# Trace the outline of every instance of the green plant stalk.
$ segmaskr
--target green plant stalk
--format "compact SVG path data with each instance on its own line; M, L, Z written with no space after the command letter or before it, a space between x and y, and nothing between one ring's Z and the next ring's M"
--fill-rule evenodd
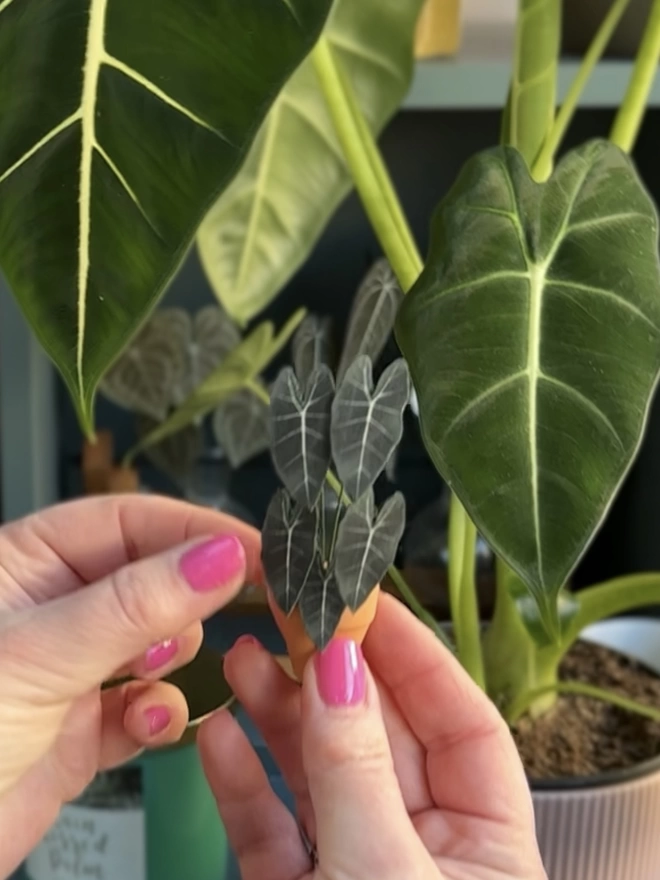
M245 388L251 392L266 405L270 405L270 397L266 388L261 383L254 379L249 379L245 384Z
M533 175L538 180L545 180L550 175L556 152L560 145L577 108L580 98L593 71L600 59L631 0L615 0L597 31L568 90L564 101L533 165Z
M410 289L423 269L423 263L378 146L355 99L351 86L338 65L327 42L321 38L312 54L315 69L341 146L359 196L378 239L405 294ZM449 646L448 639L433 617L417 600L398 570L391 568L388 573L402 596L420 620L426 623L443 642ZM479 631L478 615L470 622L458 621L459 610L452 603L451 614L455 628ZM462 613L477 612L475 600L473 609L469 604ZM464 547L456 545L461 559L465 558ZM337 482L333 475L329 475L330 486Z
M600 620L637 608L660 604L660 572L628 575L581 590L576 596L579 603L578 611L570 622L562 639L563 653L567 651L586 627Z
M477 595L475 572L475 557L477 534L476 528L456 495L452 495L450 504L449 527L449 594L457 653L465 669L482 689L486 689L485 671L482 652L480 619Z
M626 94L615 118L610 135L610 140L626 152L631 152L637 137L660 59L660 0L654 0L640 46L636 58Z
M560 682L522 694L509 708L507 720L511 725L515 724L530 707L542 697L551 692L570 694L589 697L609 703L627 711L640 715L655 721L660 721L660 710L625 697L617 693L581 682Z

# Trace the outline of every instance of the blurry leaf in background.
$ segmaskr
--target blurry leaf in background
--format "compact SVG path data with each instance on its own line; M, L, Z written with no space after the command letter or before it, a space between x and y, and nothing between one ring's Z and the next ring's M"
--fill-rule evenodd
M6 0L0 6L0 264L11 289L39 341L56 364L70 392L83 430L92 437L94 396L102 376L151 311L181 261L207 208L234 176L277 92L315 43L331 5L330 0L211 2L207 0L91 0L87 4L72 0Z
M348 323L345 340L337 373L337 381L341 380L349 366L358 356L367 355L375 365L392 332L396 315L403 298L403 292L387 260L383 258L374 263L358 289L353 301Z
M266 451L269 447L269 407L265 400L255 395L254 390L242 389L218 406L213 415L212 424L214 435L220 447L226 454L232 468L238 468L254 457ZM264 395L268 394L266 388L262 386Z
M271 109L240 172L206 217L199 230L198 243L202 265L217 296L231 316L242 325L266 307L304 261L352 184L312 62L309 57L297 70ZM359 105L372 131L379 133L398 108L408 90L413 70L413 49L417 18L425 0L336 0L322 37L353 87Z
M546 628L558 634L556 598L603 519L637 451L660 366L660 275L657 213L628 156L606 141L591 141L565 155L545 184L533 182L522 155L510 147L487 150L470 159L434 215L430 251L423 273L405 299L397 318L396 337L410 366L419 401L422 432L429 455L488 543L536 596Z
M164 438L201 419L222 402L241 389L250 385L286 345L305 315L305 309L299 309L276 335L272 322L265 322L257 326L166 420L145 437L130 450L125 460L129 464L139 452L156 443L160 443Z
M369 356L363 355L353 362L338 386L332 408L332 423L331 430L332 456L340 480L349 496L356 500L375 483L401 439L403 431L403 413L410 397L410 378L406 362L400 358L393 362L383 373L374 390L373 369Z
M189 318L186 345L188 356L188 368L181 387L175 389L175 405L182 403L193 391L241 342L241 334L237 326L219 306L209 305L197 311L193 317Z
M193 467L203 450L203 436L201 427L193 424L185 427L179 431L166 437L159 443L146 448L145 453L155 467L167 475L177 486L182 486L185 482ZM136 431L139 439L143 438L158 427L159 422L146 416L138 416L136 420Z
M293 338L292 343L292 359L296 375L299 381L304 384L315 369L319 366L324 364L334 370L334 348L332 336L332 320L328 317L323 317L313 314L308 314L304 319Z

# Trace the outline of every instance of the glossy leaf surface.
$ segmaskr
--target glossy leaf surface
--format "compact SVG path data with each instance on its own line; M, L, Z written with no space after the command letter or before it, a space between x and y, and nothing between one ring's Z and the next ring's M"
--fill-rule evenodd
M422 430L429 454L486 539L548 609L601 522L637 451L660 364L660 279L656 212L628 157L607 142L591 142L566 155L546 184L534 183L521 156L509 147L487 151L469 161L433 219L431 250L422 276L404 301L397 323L397 339L408 361L419 400Z
M211 284L226 310L242 324L263 310L306 258L341 200L351 188L351 180L312 61L308 58L297 70L271 109L239 174L211 210L200 228L198 242L201 259ZM409 87L413 66L413 37L422 0L337 0L322 36L338 65L351 83L370 129L378 134L397 109Z
M349 496L356 500L372 485L386 466L401 438L403 430L403 413L410 396L410 379L407 366L403 359L396 360L383 373L374 391L372 365L368 356L361 356L351 364L337 390L332 408L332 424L331 428L332 454L340 480Z
M2 0L0 12L0 264L24 314L68 385L85 432L92 433L94 395L100 378L148 314L181 261L209 204L233 177L274 97L317 39L330 6L330 0L50 0Z

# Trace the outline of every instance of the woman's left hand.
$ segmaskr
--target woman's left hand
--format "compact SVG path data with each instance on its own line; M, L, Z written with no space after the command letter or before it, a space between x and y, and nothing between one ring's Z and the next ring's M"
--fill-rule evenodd
M182 693L159 679L193 659L202 641L201 621L230 601L245 582L260 579L259 536L255 530L221 514L163 498L139 495L94 498L57 506L0 529L0 877L7 877L54 822L63 803L78 796L98 771L121 764L145 747L179 740L189 718ZM103 681L130 676L135 680L101 692Z

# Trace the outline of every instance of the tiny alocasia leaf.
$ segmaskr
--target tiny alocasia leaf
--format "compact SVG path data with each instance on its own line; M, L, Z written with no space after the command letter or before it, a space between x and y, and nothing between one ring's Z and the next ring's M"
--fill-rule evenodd
M362 604L393 563L405 526L405 501L403 495L398 492L391 496L376 515L373 490L369 489L354 503L349 506L339 527L334 559L334 571L341 596L348 607L354 611Z
M299 606L302 619L307 634L318 650L323 650L333 637L340 619L345 608L345 604L340 594L337 583L331 568L324 569L316 560L312 567L307 581L300 597Z
M220 404L213 415L212 426L215 437L219 445L226 454L232 468L238 468L269 448L269 405L249 389L242 389Z
M262 562L267 580L277 604L285 614L289 614L296 606L307 583L316 555L317 521L315 512L293 504L285 491L281 489L274 494L267 511L262 531Z
M403 298L403 292L387 260L382 258L374 264L360 286L353 301L340 363L337 372L337 381L340 382L349 366L361 355L367 355L374 364L382 352L392 331L399 306Z
M522 156L512 148L495 148L470 159L434 217L430 252L423 273L405 299L397 318L396 337L410 366L419 400L421 428L428 452L442 476L455 491L484 538L535 594L547 622L557 596L603 519L637 451L660 366L660 278L657 214L628 157L611 143L594 140L566 154L545 184L533 181Z
M276 471L289 493L296 502L309 508L314 506L320 494L330 462L331 455L329 433L332 403L334 392L334 381L329 367L319 366L311 375L305 385L301 387L292 368L286 366L279 374L271 392L270 419L271 453Z
M305 318L296 332L292 341L292 359L297 377L301 384L305 383L316 367L325 364L332 368L333 364L332 323L330 318L309 314Z
M340 479L346 491L352 498L357 499L372 485L385 467L401 438L403 430L403 413L410 397L410 378L406 362L398 358L383 373L374 392L372 366L369 356L362 356L352 363L337 389L332 408L331 438L333 459Z
M133 333L141 326L183 258L206 209L237 172L263 119L283 84L314 46L331 5L330 0L249 0L214 2L206 0L0 0L0 264L10 286L34 332L63 375L86 434L93 434L93 404L98 383Z

